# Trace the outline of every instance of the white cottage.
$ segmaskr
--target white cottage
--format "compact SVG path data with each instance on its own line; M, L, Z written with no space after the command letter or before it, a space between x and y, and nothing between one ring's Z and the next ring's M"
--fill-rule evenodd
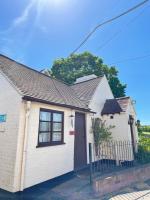
M94 141L91 132L91 116L100 117L108 122L108 124L116 124L116 131L113 132L114 139L118 139L123 134L125 139L132 140L131 126L128 123L128 117L136 119L135 112L134 113L132 102L130 101L124 112L123 107L118 103L124 99L115 100L112 93L107 80L105 76L101 77L96 77L90 76L79 79L72 87L66 84L21 64L5 56L0 55L0 188L12 192L22 191L26 188L84 167L89 162L88 151L88 143ZM119 112L111 112L105 113L108 99L112 99L120 105ZM136 130L133 130L133 137L136 138ZM126 128L123 133L121 126ZM111 109L115 105L111 104Z
M110 131L112 131L113 139L116 141L130 141L134 144L137 140L138 142L138 133L136 123L136 113L134 107L134 101L132 101L130 97L121 97L123 98L111 99L107 99L104 105L103 109L101 113L102 117L102 120L107 122L105 123L108 125L113 125L116 127Z

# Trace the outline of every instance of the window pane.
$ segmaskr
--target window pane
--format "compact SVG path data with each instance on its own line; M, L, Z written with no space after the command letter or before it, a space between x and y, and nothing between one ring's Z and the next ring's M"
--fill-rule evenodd
M42 111L40 113L40 120L43 121L51 121L51 113Z
M53 121L60 122L62 122L62 114L58 113L53 113Z
M62 123L53 123L53 131L62 131Z
M50 142L50 133L40 133L39 136L39 143L48 142Z
M60 132L53 132L52 137L52 141L55 142L63 140L62 139L62 133Z
M40 132L49 132L50 130L50 122L40 122Z

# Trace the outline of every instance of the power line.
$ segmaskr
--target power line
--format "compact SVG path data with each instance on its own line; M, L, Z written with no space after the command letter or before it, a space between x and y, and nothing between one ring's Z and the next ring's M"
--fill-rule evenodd
M73 54L81 48L87 41L96 31L96 30L105 25L112 22L113 21L114 21L123 16L131 12L140 7L149 1L150 0L144 0L144 1L138 4L124 12L112 18L107 20L104 22L97 25L85 38L80 44L71 54L71 55Z
M105 45L106 47L108 43L109 44L112 40L118 36L123 32L125 27L126 27L135 21L138 17L142 15L146 9L150 7L150 6L145 7L138 15L137 15L127 23L124 25L124 27L113 34L112 37L111 37L105 42L100 46L97 48L97 52L98 51L105 47Z
M109 64L107 65L112 65L125 62L129 61L133 61L146 58L149 57L150 57L150 52L149 54L143 55L141 56L128 58L126 59L113 62L112 62Z

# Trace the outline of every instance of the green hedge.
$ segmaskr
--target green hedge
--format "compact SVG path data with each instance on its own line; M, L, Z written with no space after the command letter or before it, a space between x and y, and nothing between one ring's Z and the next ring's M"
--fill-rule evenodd
M140 163L144 164L145 163L150 163L150 138L146 138L142 136L141 135L139 142L138 148L138 152L135 156L136 160Z

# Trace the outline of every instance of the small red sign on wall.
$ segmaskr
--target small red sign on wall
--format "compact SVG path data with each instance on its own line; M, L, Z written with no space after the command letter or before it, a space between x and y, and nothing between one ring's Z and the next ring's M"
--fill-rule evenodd
M69 135L75 135L75 131L71 131L70 130Z

